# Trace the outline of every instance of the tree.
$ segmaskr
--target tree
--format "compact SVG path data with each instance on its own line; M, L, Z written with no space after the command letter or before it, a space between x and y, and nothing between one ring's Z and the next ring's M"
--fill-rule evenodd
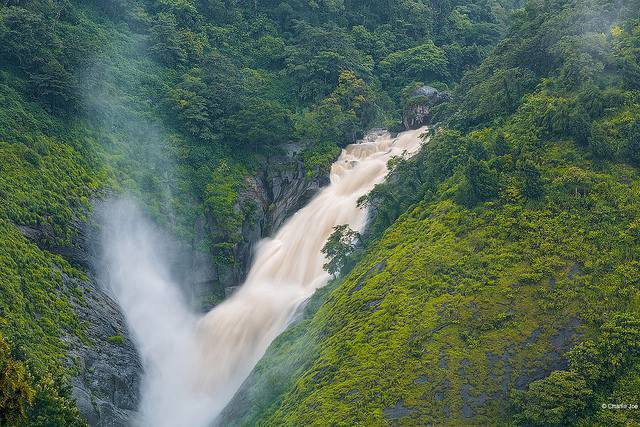
M207 185L204 190L204 206L207 213L218 227L217 228L222 234L216 238L223 238L228 242L234 243L240 240L237 230L242 224L243 218L242 213L237 207L239 188L242 182L242 173L236 165L222 161L214 169Z
M523 165L522 169L523 181L523 194L530 199L538 199L543 195L544 189L539 168L530 160L526 160Z
M316 143L328 140L340 145L355 142L375 117L375 105L373 101L373 95L370 89L362 79L357 78L353 72L344 71L340 74L338 84L331 94L321 101L316 108L299 119L296 126L298 136L305 141Z
M256 149L271 149L279 144L289 142L293 131L293 125L288 110L276 101L255 99L235 113L220 122L226 141L235 145L250 146Z
M28 412L29 425L35 427L63 426L68 427L86 427L87 424L81 416L74 400L70 398L71 391L65 379L64 375L60 373L54 374L49 372L36 384L33 403Z
M49 62L60 48L60 42L50 28L43 14L30 11L22 7L14 6L0 8L0 58L4 57L26 71L32 71L36 64Z
M355 249L357 241L360 237L358 232L351 230L347 224L335 226L334 231L330 236L322 250L327 260L323 267L326 271L335 276L348 264L350 257Z
M497 156L503 156L507 154L511 151L511 147L505 137L504 133L502 131L496 135L492 145L494 151Z
M640 165L640 119L636 119L630 127L628 133L624 149L626 158L636 165Z
M413 81L430 82L434 80L445 81L449 79L448 65L448 61L444 51L435 45L431 40L425 43L416 47L401 51L394 52L381 61L380 65L383 83L391 87L400 88L405 86Z
M562 138L573 138L579 144L584 146L588 143L590 124L589 116L583 107L573 102L559 102L556 108L551 112L552 116L550 121L551 127L551 131L556 135Z
M467 206L471 207L481 202L488 200L497 194L497 186L498 182L496 172L490 169L486 161L477 161L474 157L470 157L468 162L463 172L463 180L457 191L457 198L459 202Z
M209 112L207 99L203 95L207 90L207 86L198 75L198 70L192 70L192 72L185 74L182 81L168 93L168 102L174 112L177 113L177 117L182 127L192 135L196 136L204 140L210 139L211 135L211 118Z
M286 46L284 39L280 37L276 37L272 35L265 35L256 41L253 51L252 57L257 65L262 68L269 69L280 69L284 67L285 63L284 61L286 56L285 52Z
M551 373L548 377L532 382L526 391L514 391L513 398L518 412L514 418L520 423L527 425L542 425L546 426L575 424L578 417L584 425L599 424L593 417L599 407L594 401L600 403L625 402L614 398L617 392L624 392L625 387L634 387L633 381L628 385L629 379L637 378L634 373L640 359L640 320L635 314L621 313L615 315L601 326L597 340L586 340L578 344L567 354L569 361L569 370L558 370ZM605 416L612 415L609 410Z
M39 65L36 72L30 73L29 82L33 90L33 95L40 100L50 109L57 111L63 111L72 112L78 103L76 92L77 88L74 78L57 60L53 59L46 63Z
M598 159L610 160L615 158L618 150L617 147L617 141L612 137L610 132L605 123L595 122L591 129L591 133L589 137L589 145L594 156Z
M297 44L287 49L286 68L288 74L294 79L299 100L303 102L316 102L326 95L335 87L342 72L348 70L352 72L360 78L366 79L371 76L373 65L372 58L354 47L351 41L350 34L338 26L314 27L306 23L296 22Z
M576 373L568 371L555 371L546 378L532 382L526 391L515 391L513 396L515 404L520 411L516 418L519 424L539 426L556 426L572 424L569 422L576 419L583 414L592 395L592 391L587 385L584 379Z
M27 417L27 409L31 404L35 394L31 384L29 375L23 363L12 358L10 345L0 334L0 425L8 424L13 425L25 424Z
M173 14L163 12L158 14L152 27L150 33L150 40L151 44L150 49L151 53L161 62L166 65L175 66L184 63L187 58L187 53L182 45L181 35L176 23L176 19Z

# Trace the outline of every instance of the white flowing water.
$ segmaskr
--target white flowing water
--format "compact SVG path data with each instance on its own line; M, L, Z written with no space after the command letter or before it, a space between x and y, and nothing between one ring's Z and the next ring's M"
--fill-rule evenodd
M330 185L323 189L304 207L287 220L274 237L262 240L257 247L253 264L244 283L232 296L200 318L188 309L177 286L170 281L163 254L158 251L160 244L158 235L131 202L116 202L107 209L103 238L107 280L124 312L145 366L140 414L137 424L153 426L207 426L228 403L276 336L283 331L291 317L303 302L328 281L329 275L323 269L325 260L321 250L336 225L347 224L352 230L363 231L367 216L366 210L357 206L358 199L372 190L375 185L383 181L387 173L387 161L396 156L409 157L420 148L425 128L400 133L395 139L385 132L371 133L364 141L346 147L331 168Z

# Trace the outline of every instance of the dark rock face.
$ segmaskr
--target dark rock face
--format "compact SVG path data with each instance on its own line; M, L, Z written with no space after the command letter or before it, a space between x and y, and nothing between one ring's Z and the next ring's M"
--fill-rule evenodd
M86 270L91 267L92 257L91 253L86 249L90 247L87 225L83 222L74 217L70 226L74 231L74 243L65 244L55 243L53 227L47 224L38 227L22 225L16 225L23 235L43 249L61 256L71 263Z
M391 420L396 420L410 416L414 411L405 407L403 401L398 401L394 407L382 408L382 412L385 417Z
M107 292L92 276L95 270L99 231L95 224L75 219L71 223L74 237L73 243L65 244L55 243L53 230L47 226L39 227L16 225L25 236L44 250L60 255L72 264L88 273L89 279L81 280L61 272L64 284L67 289L75 289L81 291L82 297L70 299L79 318L86 326L84 339L72 334L63 337L69 348L66 364L77 374L71 380L72 396L76 401L81 414L93 426L129 426L138 406L139 387L143 369L134 344L130 337L124 317L118 305Z
M232 258L236 261L233 265L217 266L215 274L215 286L221 287L226 295L230 294L234 288L244 281L253 260L256 243L263 238L272 235L284 222L288 217L306 204L321 188L329 183L328 170L319 176L308 177L302 161L299 157L300 147L293 145L288 145L286 154L270 157L255 176L248 177L236 207L240 210L249 206L251 213L245 220L238 232L244 239L232 248ZM207 230L210 235L219 234L213 218L206 218Z
M124 426L129 425L137 409L140 381L143 369L134 344L129 336L124 318L116 302L92 280L80 282L84 298L83 303L76 303L75 309L78 315L87 325L86 333L89 343L83 342L76 336L67 337L69 348L69 362L76 365L78 373L72 380L72 395L76 400L80 412L92 426ZM65 282L77 280L63 276Z
M403 116L403 123L406 129L416 129L429 123L432 108L444 102L449 102L452 98L448 92L442 92L430 86L423 86L411 93L407 108Z
M449 101L451 100L451 95L447 92L442 92L432 87L428 86L423 86L413 91L409 96L414 97L422 96L428 98L428 102L432 105L436 105L442 102Z

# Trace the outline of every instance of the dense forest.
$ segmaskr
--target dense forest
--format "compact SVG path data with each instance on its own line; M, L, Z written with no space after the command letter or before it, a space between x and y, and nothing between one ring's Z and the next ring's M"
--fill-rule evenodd
M397 0L287 0L283 1L207 0L7 0L0 7L0 425L84 425L86 416L77 409L69 383L84 369L72 349L95 346L100 338L118 348L126 331L96 337L81 310L94 297L83 284L94 279L91 263L76 255L96 203L114 193L134 193L157 223L204 253L220 271L242 262L234 250L246 240L242 227L256 216L256 206L244 195L248 182L294 145L308 181L325 175L342 148L377 126L400 132L404 113L421 100L410 95L424 84L452 94L452 100L434 107L429 139L416 157L395 162L389 178L360 202L373 212L366 232L350 250L330 284L316 293L301 316L272 346L222 416L223 425L432 425L453 424L560 425L633 425L640 422L640 410L608 410L607 403L639 403L640 367L640 4L637 0ZM210 289L209 304L216 304L225 296L223 283Z
M397 422L412 425L472 424L541 425L634 425L640 421L638 410L612 410L606 405L636 402L640 388L639 247L638 107L640 35L637 2L532 2L514 12L509 31L477 69L469 71L455 88L455 102L439 107L440 128L417 157L397 164L391 178L362 201L377 207L363 248L354 252L351 272L316 295L300 321L276 341L227 412L226 422L250 425L260 421L268 425L337 424L378 425Z

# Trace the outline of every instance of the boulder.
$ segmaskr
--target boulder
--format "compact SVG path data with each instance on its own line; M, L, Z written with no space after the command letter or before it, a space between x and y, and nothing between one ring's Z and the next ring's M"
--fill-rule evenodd
M444 91L440 91L430 86L422 86L411 93L407 102L407 106L403 115L403 123L406 129L416 129L429 123L431 116L432 108L444 102L448 102L452 99L450 94Z

